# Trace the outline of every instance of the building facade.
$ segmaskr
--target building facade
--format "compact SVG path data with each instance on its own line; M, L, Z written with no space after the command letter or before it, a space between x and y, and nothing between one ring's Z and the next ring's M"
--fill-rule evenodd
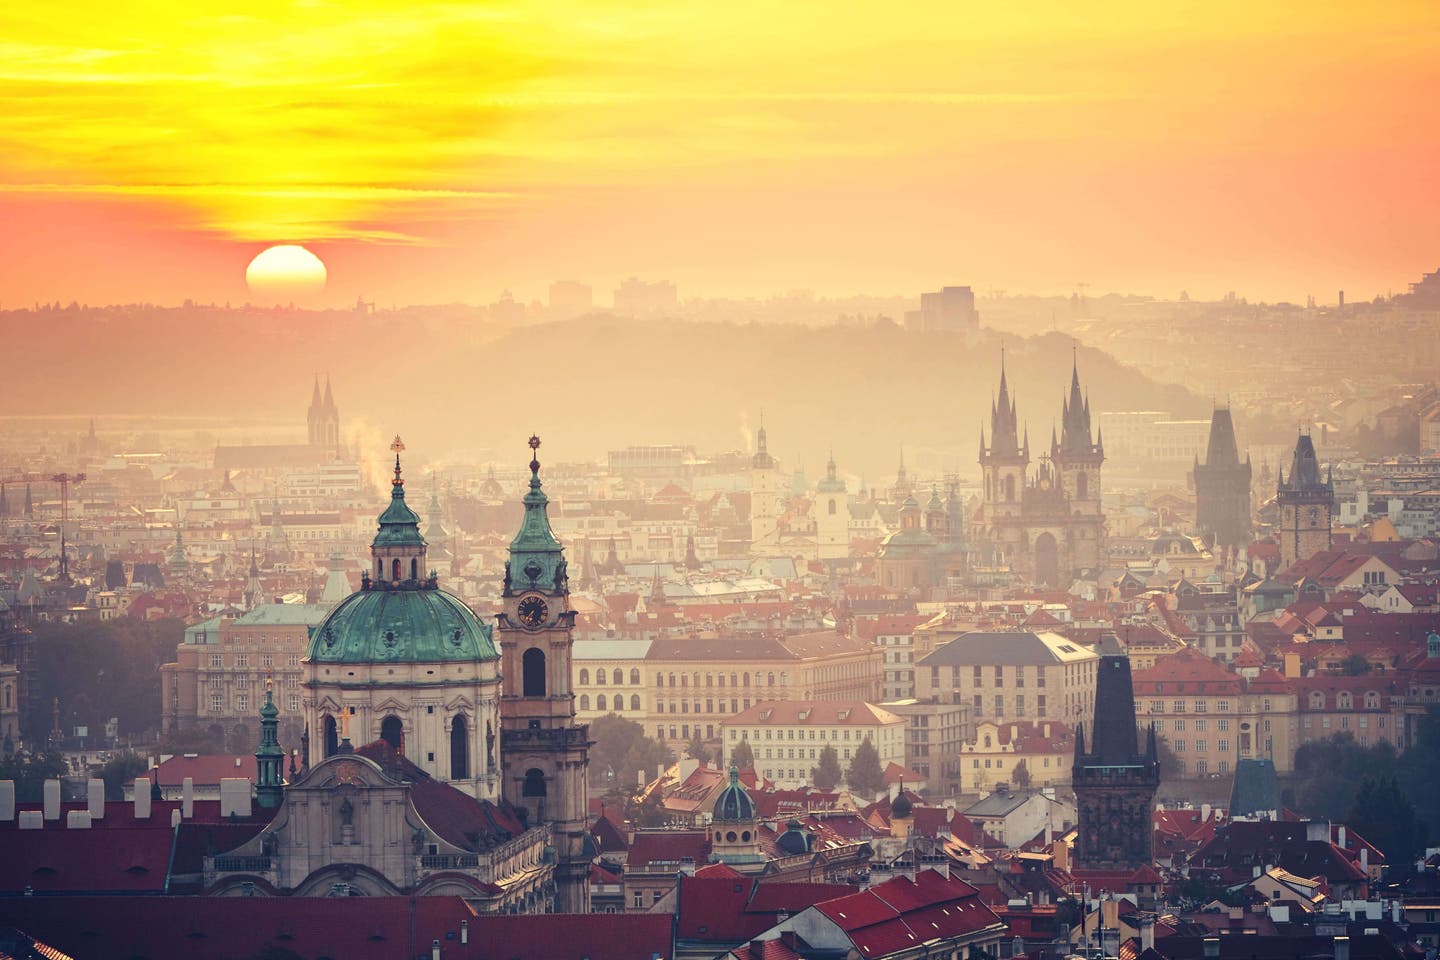
M916 697L923 700L938 699L970 704L973 722L1024 720L1073 724L1088 722L1094 703L1098 657L1092 650L1055 633L973 631L960 635L922 658L916 665Z
M748 742L754 755L757 775L783 786L801 786L808 783L821 751L828 745L836 750L842 769L848 767L856 749L868 739L876 749L882 772L889 763L905 764L906 720L875 705L857 701L788 700L762 702L721 723L724 765L730 764L733 753L741 742Z

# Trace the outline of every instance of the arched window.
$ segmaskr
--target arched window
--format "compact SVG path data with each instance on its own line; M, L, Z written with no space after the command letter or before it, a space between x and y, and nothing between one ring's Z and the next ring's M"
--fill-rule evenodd
M828 502L828 514L834 516L837 512L837 504L835 498L830 498Z
M673 689L676 685L676 676L673 672L669 674L669 687Z
M641 703L639 695L637 694L630 697L630 709L635 712L641 711Z
M775 687L775 675L772 671L768 675L768 687Z
M1324 694L1320 691L1316 690L1311 692L1310 697L1310 705L1312 709L1319 709L1324 707Z
M382 721L380 735L390 746L398 752L403 751L403 728L402 721L394 715L389 715Z
M579 678L578 685L584 686L589 684L589 670L586 668L582 668L579 673Z
M624 676L623 671L619 668L614 668L612 675L612 684L619 686L624 684Z
M1346 691L1341 691L1338 695L1337 708L1343 710L1348 710L1352 708L1352 696L1350 692Z
M748 689L751 685L750 674L748 672L743 675L743 686Z
M607 698L605 694L599 694L597 697L596 704L597 710L604 711L607 709Z
M665 688L665 678L664 674L660 674L656 673L656 684L657 688Z
M1083 500L1088 498L1088 475L1083 471L1077 474L1076 483L1077 498Z
M597 668L595 675L595 685L600 686L606 685L606 673L604 668Z
M639 686L641 683L641 671L637 668L632 668L630 672L630 684L633 686Z
M468 721L464 715L460 714L453 719L450 742L451 774L452 779L461 780L469 778L469 750Z
M680 684L682 688L688 688L688 676L682 673L680 676Z
M531 768L526 773L521 796L528 797L544 798L547 794L547 785L543 771L536 768Z
M545 696L547 687L546 674L546 659L545 654L541 649L532 647L524 652L522 659L522 695L528 697L538 697Z
M705 686L708 688L712 688L714 685L714 675L711 673L707 673L705 676Z
M583 711L590 711L590 696L587 694L582 694L579 698L579 709Z
M384 580L384 570L383 559L377 558L376 563L376 578L380 580Z
M1364 699L1366 709L1379 709L1379 694L1374 691L1366 691Z
M788 685L788 674L785 672L781 672L780 677L780 685L783 687Z
M392 569L393 575L392 579L397 581L401 579L402 573L402 566L400 558L394 558L392 565Z
M339 742L338 738L337 723L333 716L326 714L323 720L323 756L327 758L335 754L338 750Z
M420 560L416 557L410 557L410 580L420 580Z

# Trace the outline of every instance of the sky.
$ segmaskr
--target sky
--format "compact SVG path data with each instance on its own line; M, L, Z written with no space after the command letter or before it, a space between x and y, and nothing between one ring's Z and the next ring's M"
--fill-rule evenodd
M1429 2L986 3L632 2L577 0L250 3L241 13L212 3L68 2L0 5L0 309L42 301L244 302L246 263L268 245L302 243L324 259L330 280L321 302L398 304L543 298L552 279L590 282L601 305L624 277L676 280L682 296L762 296L802 288L824 295L913 293L959 282L983 292L1121 292L1332 301L1342 287L1350 300L1395 290L1440 265L1440 128L1432 120L1440 73L1440 4Z

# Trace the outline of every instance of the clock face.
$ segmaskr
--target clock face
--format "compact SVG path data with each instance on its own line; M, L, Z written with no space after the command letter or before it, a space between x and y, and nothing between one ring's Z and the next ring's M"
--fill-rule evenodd
M517 608L517 613L520 620L527 627L537 627L545 621L548 613L548 607L546 603L541 597L532 595L521 600Z

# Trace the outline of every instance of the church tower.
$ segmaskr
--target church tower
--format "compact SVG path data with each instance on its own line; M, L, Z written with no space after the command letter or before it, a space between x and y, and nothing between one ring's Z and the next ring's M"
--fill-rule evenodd
M339 414L334 399L328 375L322 398L318 377L315 381L312 399L307 415L307 427L308 445L323 450L326 456L331 459L338 458L340 441L339 428Z
M825 478L817 484L814 506L818 538L818 555L821 560L828 563L843 563L849 559L849 528L850 514L845 481L839 478L832 452L828 461Z
M1086 751L1083 726L1077 726L1072 779L1077 804L1078 824L1075 853L1077 867L1096 869L1133 869L1153 863L1153 803L1160 779L1155 726L1149 727L1145 751L1139 750L1130 661L1113 637L1102 638L1091 733L1093 749Z
M283 796L283 764L285 753L278 741L278 710L273 701L273 681L267 678L266 683L265 701L260 711L262 728L260 742L255 753L257 764L256 795L259 807L273 809L279 806Z
M1002 354L998 401L992 402L990 442L987 447L983 425L981 431L979 461L983 475L983 488L982 514L985 524L989 525L1000 519L1020 516L1022 508L1022 496L1029 459L1028 432L1023 442L1019 432L1016 405L1010 393Z
M1322 478L1312 439L1308 433L1298 436L1288 480L1282 469L1278 479L1277 502L1279 509L1280 569L1285 570L1295 563L1332 547L1331 523L1334 506L1333 483L1329 477Z
M587 807L588 725L577 723L570 675L575 612L569 608L569 584L563 549L548 523L547 500L539 476L538 437L532 436L529 490L525 495L523 524L511 543L502 592L503 611L497 616L505 687L500 706L504 794L532 825L550 823L556 855L556 910L565 913L589 913L589 859L585 853Z
M756 556L771 556L779 551L778 519L779 513L779 491L781 476L778 461L768 452L766 431L762 424L757 433L757 449L751 460L750 481L751 500L750 513L751 536L750 553Z
M1197 459L1194 465L1197 523L1198 531L1216 547L1243 547L1249 544L1251 527L1251 485L1252 469L1249 457L1240 462L1231 411L1228 407L1216 407L1212 414L1206 460L1203 465Z
M1104 520L1102 506L1101 470L1104 460L1103 437L1093 433L1088 395L1083 394L1078 377L1078 359L1072 366L1072 378L1068 396L1062 403L1062 427L1058 441L1052 438L1051 458L1056 472L1055 479L1065 497L1071 518L1069 544L1069 565L1072 571L1087 568L1096 569L1103 565L1104 549Z

